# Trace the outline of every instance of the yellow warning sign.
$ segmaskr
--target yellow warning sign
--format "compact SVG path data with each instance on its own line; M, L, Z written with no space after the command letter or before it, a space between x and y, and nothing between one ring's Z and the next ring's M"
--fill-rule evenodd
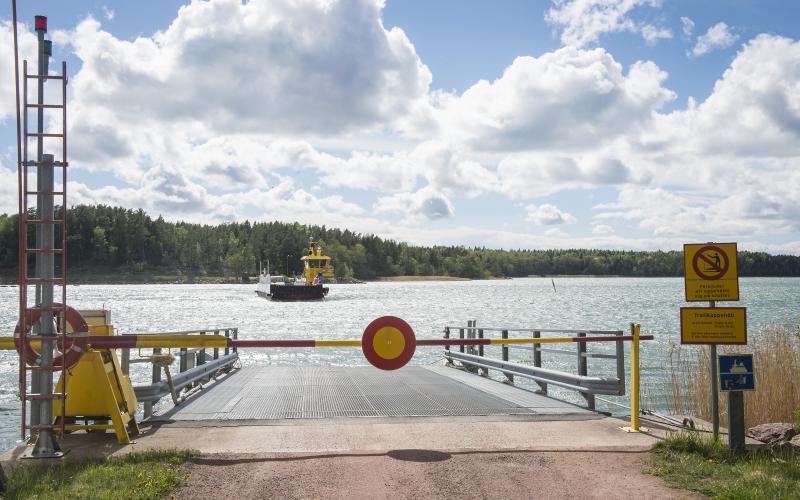
M722 344L747 345L746 308L742 307L729 307L721 308L681 307L680 312L681 334L681 344Z
M705 243L703 244L684 244L684 268L686 301L739 301L739 290L737 260L737 243Z

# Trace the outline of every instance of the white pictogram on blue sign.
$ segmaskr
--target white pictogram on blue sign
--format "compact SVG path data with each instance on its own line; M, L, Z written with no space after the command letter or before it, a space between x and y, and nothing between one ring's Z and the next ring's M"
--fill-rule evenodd
M719 364L720 390L727 391L755 390L755 383L753 359L752 354L738 354L736 355L719 355Z

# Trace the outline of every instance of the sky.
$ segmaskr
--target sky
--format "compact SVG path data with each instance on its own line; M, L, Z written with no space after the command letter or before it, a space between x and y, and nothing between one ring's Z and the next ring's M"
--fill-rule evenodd
M212 224L236 221L285 221L336 227L419 245L460 245L508 249L589 248L674 251L691 242L738 242L740 249L800 255L800 30L800 3L780 0L245 0L176 1L32 0L18 3L21 58L36 61L33 15L48 15L53 51L50 73L58 73L62 59L68 67L69 202L141 208L154 217ZM10 1L0 19L0 214L17 211L16 137ZM61 129L60 114L47 115L47 130ZM60 100L60 87L49 83L45 99ZM60 143L48 138L45 151L60 152Z

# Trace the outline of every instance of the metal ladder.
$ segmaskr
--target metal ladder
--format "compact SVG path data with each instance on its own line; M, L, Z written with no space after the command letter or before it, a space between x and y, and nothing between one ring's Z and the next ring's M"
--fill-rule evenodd
M65 358L67 347L66 297L67 247L67 134L66 92L67 78L66 62L62 62L60 75L47 75L47 69L40 69L39 74L28 74L28 61L23 61L23 115L22 152L18 168L19 208L19 337L20 344L19 389L21 401L21 437L25 441L30 430L32 439L35 432L49 434L59 432L64 435L64 417L54 424L53 411L41 412L41 405L52 405L60 399L61 415L66 415L66 378L68 374ZM25 346L32 341L39 341L41 353L58 346L62 352L62 362L54 363L53 356L41 356L38 364L30 365ZM61 133L44 132L41 127L46 109L61 109ZM44 104L42 90L46 81L61 81L61 104ZM45 138L61 139L61 158L58 162L50 155L42 153ZM30 320L33 313L40 314L42 325L56 319L56 331L35 333L37 321ZM28 101L28 83L35 80L39 89L39 98L35 104ZM36 133L29 131L28 116L31 110L37 110L38 124ZM28 141L35 138L38 142L37 160L29 160ZM28 285L36 285L35 305L29 308ZM54 391L53 378L60 374L63 381L60 390ZM61 174L61 189L54 187L58 168ZM55 286L60 286L61 303L55 301ZM30 186L30 176L35 173L37 187ZM41 413L50 414L50 421L41 422ZM35 276L30 276L31 260L35 261ZM35 240L30 242L29 228L34 228ZM30 205L31 196L36 196L35 210ZM32 372L30 392L27 372ZM60 454L60 450L50 450L52 454Z

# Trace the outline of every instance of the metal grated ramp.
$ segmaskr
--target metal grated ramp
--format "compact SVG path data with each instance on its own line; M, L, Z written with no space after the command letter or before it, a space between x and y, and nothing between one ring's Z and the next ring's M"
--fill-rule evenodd
M173 421L221 421L348 417L495 415L597 415L589 410L451 368L411 366L392 372L384 372L371 367L248 367L210 386L197 396L153 419Z

